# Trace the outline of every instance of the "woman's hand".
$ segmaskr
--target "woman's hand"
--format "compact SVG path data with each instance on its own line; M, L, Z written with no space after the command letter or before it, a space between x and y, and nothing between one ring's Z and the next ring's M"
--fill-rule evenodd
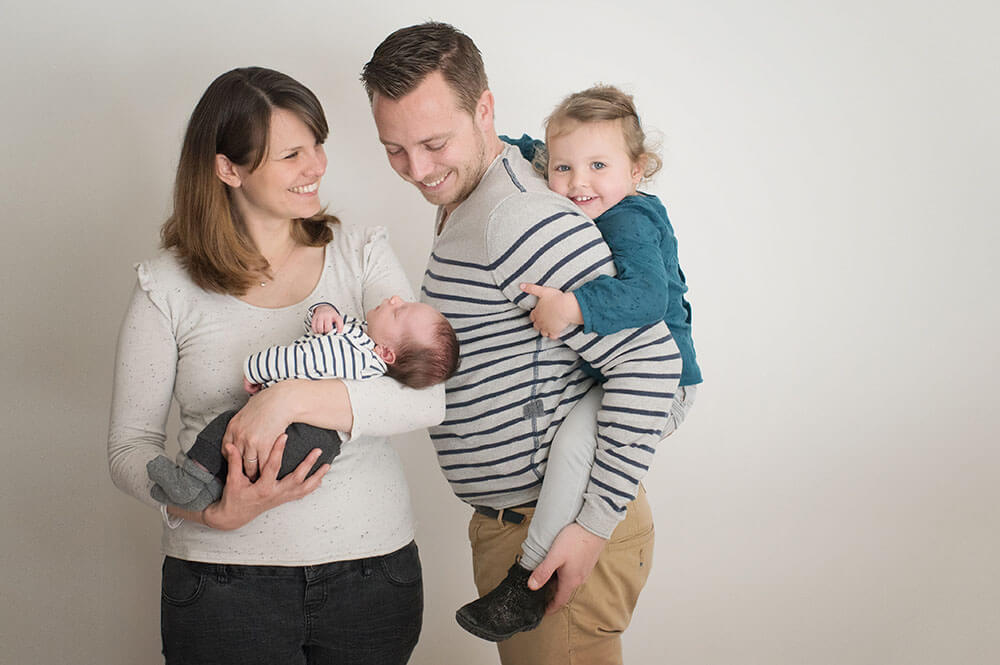
M288 402L287 382L280 382L252 396L245 406L231 419L222 440L223 450L229 445L233 445L242 459L239 464L248 478L254 479L258 476L259 470L267 464L274 445L279 436L283 434L292 421L293 410Z
M538 298L537 303L530 315L535 329L539 331L542 336L552 339L558 338L562 332L571 325L583 325L582 314L575 296L570 292L563 292L557 289L533 284L523 283L519 285L521 290Z
M226 444L223 450L228 462L228 472L222 496L219 501L207 507L199 516L205 525L218 530L233 530L245 525L264 512L284 503L300 499L318 488L330 465L326 464L319 468L312 476L306 477L322 452L318 448L311 451L293 472L278 481L277 476L280 469L287 435L283 434L274 442L269 458L261 469L259 478L254 482L244 474L240 462L240 453L234 445Z

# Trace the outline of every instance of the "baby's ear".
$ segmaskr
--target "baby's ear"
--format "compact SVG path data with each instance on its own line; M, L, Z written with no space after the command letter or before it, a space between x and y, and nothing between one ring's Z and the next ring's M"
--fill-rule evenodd
M394 364L396 360L396 355L393 350L381 344L377 344L375 347L375 351L383 361L390 365Z

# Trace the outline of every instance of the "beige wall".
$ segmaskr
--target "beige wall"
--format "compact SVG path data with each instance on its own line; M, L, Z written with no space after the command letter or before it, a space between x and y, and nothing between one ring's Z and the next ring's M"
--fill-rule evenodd
M655 568L626 640L630 663L750 664L989 663L1000 649L998 632L997 428L990 418L997 393L997 160L996 11L991 3L824 2L639 2L626 14L608 2L492 3L489 10L465 0L379 3L176 2L16 3L4 0L0 25L0 183L2 330L0 400L6 444L0 469L0 663L153 663L158 661L158 516L112 488L104 456L115 336L134 278L132 263L153 253L165 215L183 127L197 98L215 75L235 66L261 64L285 71L312 87L326 106L332 129L323 198L348 223L387 225L412 280L419 281L430 240L432 210L391 172L378 144L357 74L376 44L393 29L431 17L453 22L471 34L485 53L501 132L538 132L543 116L561 96L599 80L634 91L645 125L662 129L666 167L650 189L665 199L676 227L695 311L695 337L706 381L689 422L659 453L646 482L659 526ZM455 626L452 612L473 594L464 524L468 511L450 494L423 432L399 438L417 512L428 596L424 633L413 663L493 663L496 652Z

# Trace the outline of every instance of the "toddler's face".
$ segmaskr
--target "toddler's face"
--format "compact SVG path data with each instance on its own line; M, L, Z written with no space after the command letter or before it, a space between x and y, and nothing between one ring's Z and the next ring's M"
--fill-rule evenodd
M368 336L377 343L393 349L399 348L400 342L413 341L429 344L433 339L433 330L441 315L436 309L424 303L405 301L398 296L391 296L366 314L367 330Z
M571 121L560 129L560 134L546 138L549 153L548 168L548 182L551 190L571 199L593 220L628 196L636 193L636 188L642 176L641 165L633 163L627 151L619 120L588 123Z

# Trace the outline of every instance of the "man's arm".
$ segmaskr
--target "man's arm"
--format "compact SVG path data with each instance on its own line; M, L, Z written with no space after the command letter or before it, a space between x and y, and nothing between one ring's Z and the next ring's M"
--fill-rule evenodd
M624 516L627 504L636 497L639 482L648 470L659 436L668 419L681 368L680 356L665 323L660 323L607 335L587 334L579 326L562 335L561 340L606 377L605 394L598 416L598 442L591 476L577 524L606 539ZM544 195L525 194L495 210L488 234L489 252L495 280L508 299L528 311L537 300L519 289L523 281L565 290L574 289L600 275L615 275L610 253L593 223L569 204Z

